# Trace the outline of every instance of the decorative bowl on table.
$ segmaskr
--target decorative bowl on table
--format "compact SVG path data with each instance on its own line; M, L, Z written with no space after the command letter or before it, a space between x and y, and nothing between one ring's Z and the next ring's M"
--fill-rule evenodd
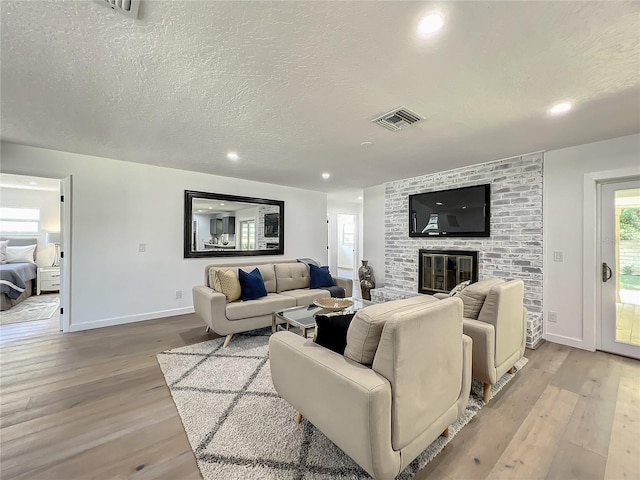
M338 311L343 310L352 306L353 305L353 301L349 299L337 298L330 297L328 298L320 298L316 299L313 303L317 306L326 310L333 311Z

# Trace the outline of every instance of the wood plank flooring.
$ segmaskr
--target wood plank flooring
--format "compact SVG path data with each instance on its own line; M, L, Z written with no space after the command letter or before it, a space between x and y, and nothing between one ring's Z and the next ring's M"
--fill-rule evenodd
M57 480L92 479L196 479L201 477L176 410L155 357L158 352L215 338L193 314L63 335L57 329L58 319L0 326L0 478ZM415 476L416 480L519 479L640 479L640 361L599 352L592 353L546 342L536 351L527 350L528 365L457 435L441 454Z

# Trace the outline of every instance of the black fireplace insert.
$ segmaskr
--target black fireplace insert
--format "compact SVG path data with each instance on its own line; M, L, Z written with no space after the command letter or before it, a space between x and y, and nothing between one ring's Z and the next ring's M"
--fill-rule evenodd
M452 250L434 250L420 249L419 254L418 291L425 294L444 293L449 293L457 284L469 280L473 283L478 281L478 251Z

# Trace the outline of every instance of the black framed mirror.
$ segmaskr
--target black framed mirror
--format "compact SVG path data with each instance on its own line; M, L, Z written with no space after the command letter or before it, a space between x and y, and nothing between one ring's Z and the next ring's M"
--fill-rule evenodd
M185 190L184 202L184 258L245 256L260 255L284 255L284 201L187 190Z

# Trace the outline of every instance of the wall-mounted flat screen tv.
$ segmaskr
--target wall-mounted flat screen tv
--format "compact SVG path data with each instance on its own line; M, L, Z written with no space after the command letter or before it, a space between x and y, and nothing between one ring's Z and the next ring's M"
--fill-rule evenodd
M279 237L279 213L269 213L264 216L265 221L264 230L264 237Z
M415 237L490 237L490 184L414 194L409 196L409 237Z

